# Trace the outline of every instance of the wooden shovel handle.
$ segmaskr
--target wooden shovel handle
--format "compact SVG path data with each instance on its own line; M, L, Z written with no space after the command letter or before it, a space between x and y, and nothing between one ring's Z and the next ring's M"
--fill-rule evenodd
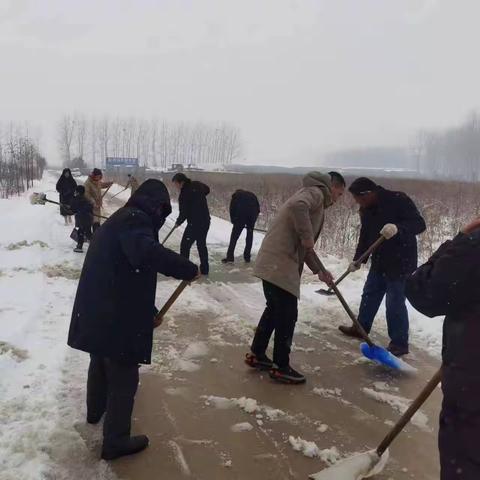
M182 281L164 305L157 315L156 318L163 317L168 311L178 298L184 290L189 284L190 283L186 281Z
M414 415L429 397L440 382L442 377L442 369L440 368L434 375L417 397L412 403L396 424L385 437L376 450L378 455L381 457L391 444L409 422Z
M374 344L370 339L368 335L347 303L344 298L335 284L330 287L334 292L350 318L362 336L365 341L371 348ZM327 271L323 264L314 251L312 256L317 264L320 271L326 275Z
M354 262L358 267L385 241L385 236L381 236ZM348 269L335 281L335 285L337 286L351 273ZM331 287L327 291L332 292L333 291Z
M176 229L177 227L177 225L174 225L172 229L169 232L161 243L163 246L166 242L170 237Z

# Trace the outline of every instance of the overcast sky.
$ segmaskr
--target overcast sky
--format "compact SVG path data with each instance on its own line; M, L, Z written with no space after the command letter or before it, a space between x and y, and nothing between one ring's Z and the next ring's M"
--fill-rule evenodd
M51 0L0 0L0 120L28 120L42 127L44 146L52 163L58 157L53 126L63 112L79 111L90 114L132 115L180 120L230 121L240 127L246 148L245 156L250 163L302 163L312 152L374 144L402 144L417 127L435 127L459 123L468 112L480 106L480 64L478 59L480 0Z

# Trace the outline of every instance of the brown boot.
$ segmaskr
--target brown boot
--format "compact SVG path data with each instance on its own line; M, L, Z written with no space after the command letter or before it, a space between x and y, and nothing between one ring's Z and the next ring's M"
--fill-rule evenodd
M363 336L362 335L355 325L348 326L342 325L340 327L339 325L339 330L345 335L350 337L359 339L363 340Z

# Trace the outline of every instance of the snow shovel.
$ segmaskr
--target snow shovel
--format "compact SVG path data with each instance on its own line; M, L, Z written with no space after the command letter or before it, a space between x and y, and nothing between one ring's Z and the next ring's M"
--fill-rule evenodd
M164 245L173 233L177 228L177 227L176 223L161 243L163 245Z
M30 197L30 203L33 205L45 205L46 203L50 203L61 206L69 210L71 210L70 209L69 205L63 204L59 202L53 201L48 199L45 193L33 193ZM104 219L108 219L108 217L100 215L97 215L93 214L93 216Z
M387 239L382 235L353 263L357 266L360 266L382 243ZM315 292L322 295L329 296L335 295L335 293L331 288L327 289L320 289ZM352 272L348 269L335 281L335 285L337 286Z
M111 200L119 195L128 189L128 187L125 188L119 192L118 192L111 197L110 200Z
M313 480L360 480L378 474L382 471L388 460L388 448L415 414L429 397L441 381L442 373L441 367L434 375L424 388L391 430L387 434L377 448L377 449L349 457L334 465L317 473L310 475L309 478Z
M165 315L181 294L184 290L190 283L186 281L182 281L178 287L176 288L174 292L167 301L162 308L155 317L154 324L155 328L161 325L162 322Z
M361 344L360 348L363 355L367 358L388 367L406 372L416 372L415 368L409 365L404 361L394 355L384 348L374 344L359 321L358 319L350 308L343 296L335 284L334 283L331 287L335 293L353 323L360 333L365 342ZM315 253L314 257L321 272L326 273L327 271L321 261Z

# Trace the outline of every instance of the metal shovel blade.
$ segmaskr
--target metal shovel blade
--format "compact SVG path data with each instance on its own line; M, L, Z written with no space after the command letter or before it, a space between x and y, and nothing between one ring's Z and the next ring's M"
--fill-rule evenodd
M401 359L395 356L390 352L384 348L377 345L372 345L370 346L366 343L361 343L360 348L362 353L365 357L378 363L394 369L399 370L404 372L413 373L418 370Z
M331 290L323 289L320 289L315 291L315 293L317 293L321 295L328 296L334 296L335 294L335 292Z
M332 466L309 476L310 480L359 480L370 477L379 473L383 470L388 460L388 449L381 457L374 451L370 451L351 456L344 459Z

